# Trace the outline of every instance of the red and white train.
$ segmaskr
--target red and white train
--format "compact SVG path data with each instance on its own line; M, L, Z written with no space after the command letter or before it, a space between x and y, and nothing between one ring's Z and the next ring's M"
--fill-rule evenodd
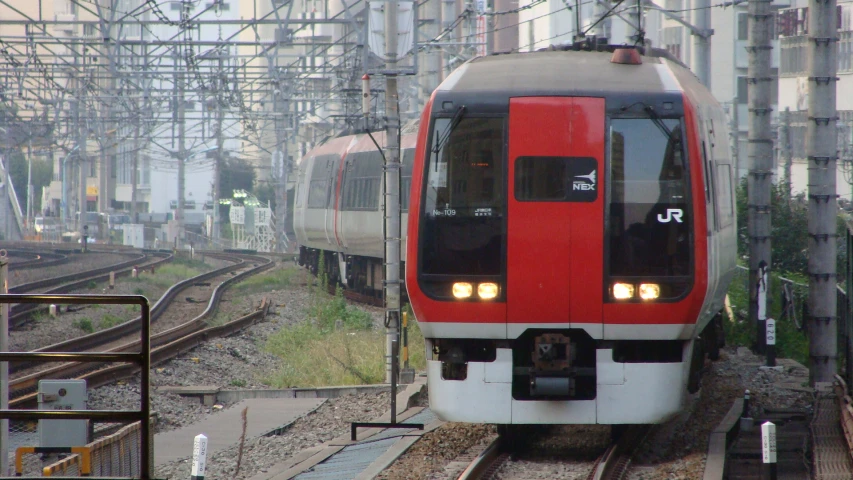
M504 424L658 424L681 410L688 391L696 391L706 352L713 358L721 345L723 301L736 264L734 177L725 115L719 104L686 68L664 57L621 48L615 52L550 51L477 57L457 69L434 92L423 113L416 139L403 135L404 186L411 184L410 196L403 195L408 224L405 276L409 299L426 340L430 406L442 420ZM302 262L316 267L321 254L326 255L327 271L353 289L381 290L381 161L370 139L352 136L335 139L308 155L301 163L295 222ZM358 203L362 190L371 203Z

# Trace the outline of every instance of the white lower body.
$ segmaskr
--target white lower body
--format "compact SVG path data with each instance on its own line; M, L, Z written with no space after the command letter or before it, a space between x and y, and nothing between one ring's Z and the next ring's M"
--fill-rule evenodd
M686 384L688 376L691 342L686 342L684 361L675 363L618 363L613 361L612 349L600 349L596 351L596 397L592 400L516 400L512 398L512 350L497 348L496 360L492 362L468 362L466 380L443 380L441 361L429 360L427 364L430 407L441 420L474 423L514 424L655 424L664 422L681 410L686 397Z

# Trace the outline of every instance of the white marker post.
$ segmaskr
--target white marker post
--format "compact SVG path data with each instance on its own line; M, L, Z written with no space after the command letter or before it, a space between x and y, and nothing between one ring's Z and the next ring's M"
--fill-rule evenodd
M191 480L203 480L205 471L208 439L204 434L199 434L194 438L193 455L193 461L191 471ZM775 443L774 445L774 453L775 451Z
M768 421L762 424L761 428L762 448L762 460L763 464L769 464L769 480L777 480L777 454L776 431L776 425Z
M776 355L775 351L776 337L776 327L775 320L771 318L767 318L765 323L766 335L766 367L776 367Z

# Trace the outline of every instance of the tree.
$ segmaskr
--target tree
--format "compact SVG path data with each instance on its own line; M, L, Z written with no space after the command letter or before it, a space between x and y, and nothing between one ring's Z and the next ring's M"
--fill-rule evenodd
M245 160L238 157L224 157L222 164L222 170L220 176L220 198L229 199L233 197L233 192L236 190L252 191L255 180L255 173L251 164Z
M10 154L9 163L9 174L16 191L17 197L22 209L26 208L27 181L29 165L26 156L20 151L15 151ZM36 216L42 209L41 202L42 196L41 194L42 188L49 185L52 179L53 174L52 169L53 165L51 161L37 158L33 158L32 167L33 201L33 211Z

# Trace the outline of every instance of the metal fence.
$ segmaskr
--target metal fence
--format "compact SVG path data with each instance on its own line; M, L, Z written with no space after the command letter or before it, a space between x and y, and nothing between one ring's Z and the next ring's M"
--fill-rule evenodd
M153 471L152 448L148 439L152 438L149 420L150 412L150 309L147 299L141 296L77 295L42 295L0 294L0 308L7 304L78 304L97 305L101 304L140 305L142 318L140 351L136 353L116 353L94 352L79 353L35 352L16 352L0 351L0 362L116 362L137 364L141 370L140 379L141 408L137 410L40 410L0 409L0 419L8 419L13 435L21 432L21 437L16 439L14 475L25 476L60 475L64 477L82 475L89 475L107 469L112 472L120 471L128 473L121 475L139 478L151 478ZM136 422L136 426L126 427L107 440L100 440L88 445L64 449L38 447L38 437L35 426L38 420L88 420L92 423ZM58 461L52 454L71 454L67 457ZM9 445L4 445L0 455L5 455ZM5 476L13 472L0 472L0 476Z

